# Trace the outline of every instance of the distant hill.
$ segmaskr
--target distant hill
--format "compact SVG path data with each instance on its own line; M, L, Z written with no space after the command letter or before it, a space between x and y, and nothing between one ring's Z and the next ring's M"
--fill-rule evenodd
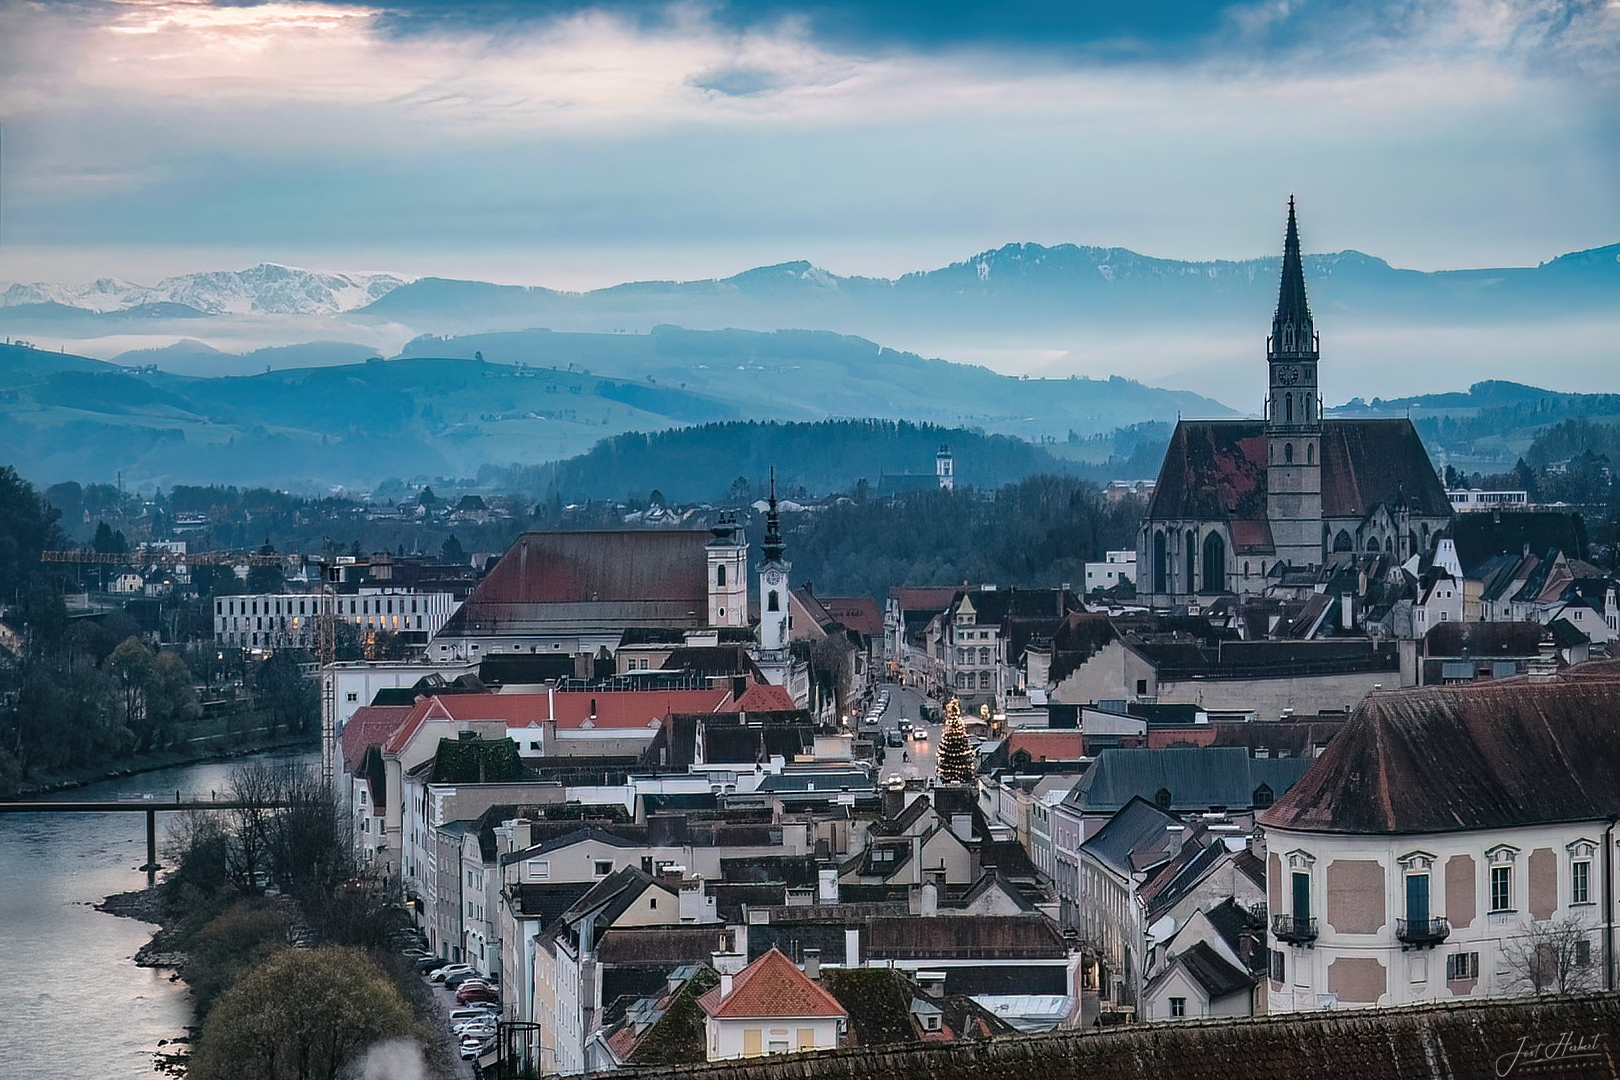
M243 314L304 315L344 312L374 302L406 279L388 274L347 274L312 271L270 263L263 263L245 270L195 273L167 278L152 287L107 277L79 286L50 283L14 284L0 294L0 308L36 308L49 305L100 313L126 312L168 305L205 315Z
M549 326L573 329L646 329L664 321L690 327L774 329L799 325L892 338L927 327L1019 331L1090 324L1115 326L1148 317L1171 322L1193 319L1263 325L1275 301L1280 257L1192 262L1153 258L1121 248L1011 244L939 269L912 273L894 280L836 276L803 261L758 268L719 280L635 282L582 293L426 277L394 289L360 312L416 325ZM1543 318L1580 311L1620 312L1620 244L1559 257L1538 267L1426 272L1396 269L1381 259L1354 251L1306 256L1306 271L1314 304L1344 320L1376 316L1427 321Z
M442 354L210 378L146 371L141 353L127 371L113 364L28 347L0 346L0 442L19 471L38 482L106 481L121 471L127 483L228 483L308 490L371 486L387 478L466 477L575 457L614 435L741 420L809 421L865 415L1013 435L1052 428L1075 436L1053 445L1074 472L1110 456L1115 428L1172 420L1179 411L1231 416L1219 402L1124 380L1029 380L894 352L863 340L822 333L687 332L668 327L655 335L516 335L417 343L413 348ZM909 463L875 452L819 474L828 482L906 468L931 471L933 448ZM1022 466L1007 457L983 482L1016 478ZM1123 457L1145 440L1134 427L1118 448ZM1041 449L1030 467L1050 470L1058 455ZM1005 445L1034 451L1033 440L1007 439Z
M1145 467L1155 475L1166 444L1144 447L1144 458L1131 465L1119 460L1092 464L1057 458L1042 447L1011 437L902 421L846 420L811 423L741 422L708 424L648 434L630 433L604 440L586 453L560 462L511 469L488 480L496 488L571 502L592 499L643 501L656 490L671 504L740 498L731 486L741 477L755 495L774 465L782 493L818 496L852 490L864 479L872 496L892 486L884 478L899 479L903 486L935 490L935 455L942 443L951 448L957 486L989 491L1036 474L1059 474L1107 482L1120 468Z

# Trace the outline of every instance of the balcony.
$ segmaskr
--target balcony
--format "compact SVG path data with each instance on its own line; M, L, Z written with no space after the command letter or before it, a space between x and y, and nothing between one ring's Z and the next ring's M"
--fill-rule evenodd
M1280 941L1298 945L1310 945L1318 936L1316 918L1301 918L1285 914L1279 914L1272 917L1272 935Z
M1396 936L1405 948L1415 947L1420 948L1427 947L1431 948L1445 941L1449 934L1449 923L1446 917L1439 917L1419 920L1397 919Z

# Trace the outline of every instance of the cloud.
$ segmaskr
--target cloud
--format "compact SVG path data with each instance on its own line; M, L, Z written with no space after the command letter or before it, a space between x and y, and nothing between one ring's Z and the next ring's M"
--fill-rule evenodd
M1620 6L1535 0L1358 3L1284 0L1250 4L900 4L364 3L335 0L222 5L196 0L127 0L43 6L0 0L0 115L7 119L5 240L31 251L179 247L241 251L244 259L434 272L433 255L481 252L546 284L590 286L682 264L722 269L809 255L842 272L896 273L1016 239L1117 243L1158 254L1193 257L1258 254L1271 248L1281 199L1296 189L1307 206L1307 243L1319 250L1353 245L1416 267L1532 261L1620 234L1613 68ZM0 266L12 280L51 276L38 264ZM549 276L590 261L606 279ZM111 266L105 272L149 278L140 266Z

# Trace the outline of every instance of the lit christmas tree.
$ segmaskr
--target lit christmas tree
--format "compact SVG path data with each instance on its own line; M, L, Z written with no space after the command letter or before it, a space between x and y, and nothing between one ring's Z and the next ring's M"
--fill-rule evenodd
M937 775L942 782L971 784L974 780L976 762L961 715L959 701L953 697L947 702L944 712L944 726L940 739L937 757Z

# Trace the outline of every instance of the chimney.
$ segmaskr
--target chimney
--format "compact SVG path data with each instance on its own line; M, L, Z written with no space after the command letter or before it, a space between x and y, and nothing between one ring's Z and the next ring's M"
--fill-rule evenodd
M845 955L844 968L852 968L861 966L860 936L859 929L845 929Z
M819 980L820 972L820 948L807 948L803 950L804 962L804 972L807 977L813 980Z
M733 986L733 976L729 973L722 972L720 978L720 993L722 1001L731 994Z

